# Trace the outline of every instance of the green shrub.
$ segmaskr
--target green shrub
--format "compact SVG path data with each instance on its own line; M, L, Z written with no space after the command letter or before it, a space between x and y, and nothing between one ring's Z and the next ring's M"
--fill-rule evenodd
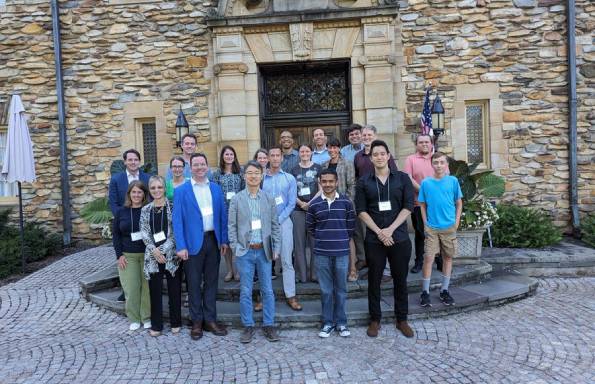
M21 259L20 232L18 228L7 224L8 219L8 215L0 211L0 279L14 273L20 272L21 268ZM24 247L27 263L41 260L53 254L60 249L62 242L61 237L56 234L49 233L38 225L30 223L26 223L24 227Z
M591 214L582 221L581 226L582 240L586 243L595 248L595 214Z
M495 247L515 248L537 248L555 244L562 239L561 231L553 225L550 218L545 213L529 208L511 205L501 204L496 207L499 218L495 223L492 232L493 242Z

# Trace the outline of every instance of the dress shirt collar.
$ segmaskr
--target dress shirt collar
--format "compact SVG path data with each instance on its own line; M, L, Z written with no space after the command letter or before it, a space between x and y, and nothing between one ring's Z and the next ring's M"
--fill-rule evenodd
M339 198L339 193L336 191L334 196L332 200L329 198L323 193L321 194L321 198L329 203L329 204L333 202L338 198Z
M430 159L432 155L432 154L430 151L428 154L424 155L418 152L416 152L415 155L416 158Z
M128 179L134 178L136 180L140 180L140 170L137 170L137 173L135 175L131 173L130 173L128 169L126 169L126 174Z
M208 186L209 184L209 179L207 178L205 178L205 182L200 183L198 182L193 178L191 178L191 183L193 187L198 186Z
M328 150L326 144L323 149L319 150L316 149L316 146L313 151L313 152L318 154L326 152Z

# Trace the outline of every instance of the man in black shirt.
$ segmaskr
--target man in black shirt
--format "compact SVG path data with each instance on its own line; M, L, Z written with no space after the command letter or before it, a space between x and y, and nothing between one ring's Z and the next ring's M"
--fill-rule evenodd
M380 140L376 140L371 143L370 153L374 168L374 172L359 179L356 186L356 194L355 203L358 216L366 224L365 251L367 264L369 268L368 285L368 296L370 316L371 320L366 334L371 337L376 337L380 328L381 312L380 302L381 294L380 286L384 267L388 258L393 281L394 301L396 320L396 327L407 337L413 337L413 331L407 323L408 307L407 278L409 261L412 248L408 233L406 220L413 210L413 202L414 192L412 184L408 175L400 171L390 169L388 165L390 154L387 144Z

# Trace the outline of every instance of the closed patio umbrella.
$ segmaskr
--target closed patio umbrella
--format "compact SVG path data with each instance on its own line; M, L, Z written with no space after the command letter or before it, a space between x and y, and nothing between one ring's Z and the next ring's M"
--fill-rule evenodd
M13 95L10 104L8 120L8 131L6 143L6 151L4 156L2 169L0 173L0 178L8 182L18 182L18 187L21 243L22 272L25 273L24 236L23 209L21 185L22 182L32 182L36 180L32 141L30 137L24 108L21 99L19 95Z

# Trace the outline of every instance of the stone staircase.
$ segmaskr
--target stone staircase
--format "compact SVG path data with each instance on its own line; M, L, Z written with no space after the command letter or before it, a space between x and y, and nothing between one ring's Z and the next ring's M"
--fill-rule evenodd
M537 286L537 280L514 272L493 272L491 265L480 260L479 264L455 266L451 279L450 291L456 302L454 306L446 307L438 300L438 290L440 283L440 272L433 270L431 288L432 308L423 308L419 307L419 296L421 288L421 273L408 275L409 297L409 311L411 319L434 317L485 308L524 298L535 293ZM303 311L293 311L285 304L281 276L272 282L276 300L276 321L281 328L311 327L318 326L320 321L320 301L318 283L296 283L297 297L303 307ZM124 303L116 302L120 292L117 270L115 266L83 278L80 282L82 295L88 300L100 306L124 314ZM239 282L224 283L223 279L224 273L221 269L220 276L217 307L219 320L227 325L240 326L239 305ZM360 280L348 284L347 314L350 325L366 324L368 319L367 280ZM381 305L384 319L388 321L394 319L392 291L392 281L382 284L382 300ZM183 317L188 318L188 307L182 307ZM167 318L167 296L164 295L164 311ZM262 317L262 313L255 313L255 320L258 324ZM258 289L258 282L253 286Z

